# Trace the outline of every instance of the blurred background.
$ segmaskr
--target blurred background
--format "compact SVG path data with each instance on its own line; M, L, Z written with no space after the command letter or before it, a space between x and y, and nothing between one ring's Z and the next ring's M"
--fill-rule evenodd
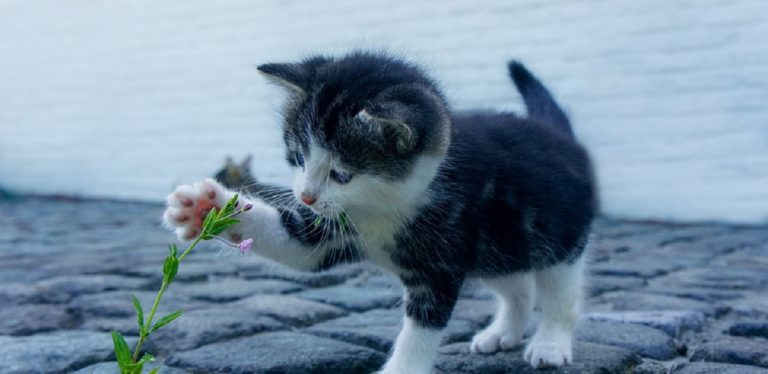
M578 138L589 148L597 164L604 211L609 215L628 218L687 221L712 220L753 223L768 221L768 26L768 4L765 0L613 1L596 0L516 1L332 1L148 1L113 2L40 0L0 2L0 188L12 192L159 201L177 184L206 178L222 166L226 156L254 155L253 172L263 181L287 184L288 170L282 158L278 112L283 94L255 72L256 64L292 60L314 53L339 54L354 48L388 49L425 65L441 83L456 110L480 108L523 111L520 99L506 75L506 60L518 58L545 81L571 116Z

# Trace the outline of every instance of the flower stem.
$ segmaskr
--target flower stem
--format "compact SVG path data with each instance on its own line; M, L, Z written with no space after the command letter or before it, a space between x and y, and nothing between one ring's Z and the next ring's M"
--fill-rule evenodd
M200 241L202 241L206 233L202 232L193 242L179 257L179 262L181 262L191 251Z
M142 345L149 335L149 329L151 328L153 319L157 311L161 299L163 295L170 283L165 280L164 279L157 294L147 320L140 332L140 337L132 357L132 361L134 364L138 360ZM203 240L204 233L201 233L185 250L178 258L179 264L183 259L199 242Z
M156 297L148 319L145 326L140 333L140 338L138 342L132 357L132 361L135 363L138 359L138 356L141 350L141 348L144 342L149 335L147 330L151 325L152 319L153 319L159 304L161 298L167 288L168 284L164 280Z

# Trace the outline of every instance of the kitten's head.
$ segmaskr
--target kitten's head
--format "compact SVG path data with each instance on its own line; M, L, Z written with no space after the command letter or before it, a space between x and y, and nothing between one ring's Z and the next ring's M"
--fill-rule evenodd
M450 122L446 103L435 84L419 68L400 59L377 53L357 52L339 58L315 57L296 63L264 64L257 69L291 92L284 110L284 138L287 160L295 172L293 188L295 196L322 214L332 215L340 208L350 211L382 212L402 209L402 204L412 204L424 194L446 152L450 139Z

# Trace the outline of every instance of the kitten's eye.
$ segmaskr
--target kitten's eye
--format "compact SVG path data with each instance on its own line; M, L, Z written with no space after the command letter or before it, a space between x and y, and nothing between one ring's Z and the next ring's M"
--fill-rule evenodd
M343 185L349 183L352 177L352 175L348 173L340 172L337 171L332 169L329 174L329 177L337 183Z
M298 152L296 152L294 156L294 158L298 166L304 168L305 164L305 162L302 154Z

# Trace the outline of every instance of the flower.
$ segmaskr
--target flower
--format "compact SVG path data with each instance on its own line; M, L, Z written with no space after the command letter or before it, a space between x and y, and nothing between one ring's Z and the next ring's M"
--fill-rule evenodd
M238 244L238 247L243 254L244 254L251 250L252 242L253 244L253 239L246 239L244 240Z
M249 204L251 203L247 204L246 204L242 210L243 211L248 211L252 209L253 208L253 204Z

